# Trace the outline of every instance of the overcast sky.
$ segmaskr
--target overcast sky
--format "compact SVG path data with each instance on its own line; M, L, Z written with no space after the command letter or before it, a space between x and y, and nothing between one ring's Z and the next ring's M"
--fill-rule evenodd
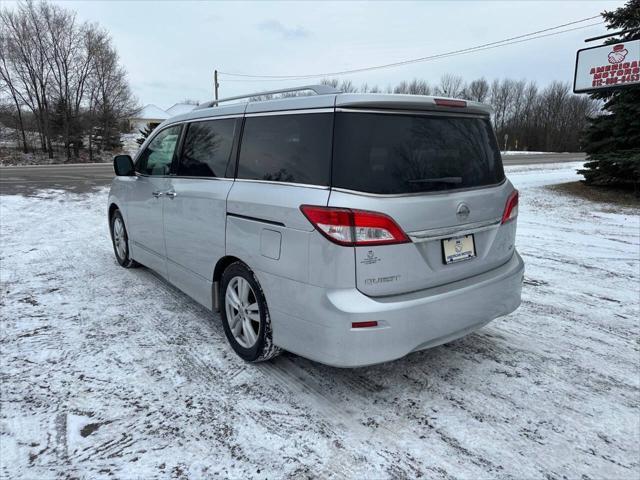
M331 3L259 2L255 3L160 1L59 1L61 5L76 11L81 19L99 23L110 32L129 77L134 92L141 104L153 103L164 109L186 98L203 101L213 98L213 70L254 74L279 75L311 74L377 65L445 52L508 38L591 16L623 5L625 1L437 2L375 2ZM435 84L444 73L458 74L469 80L483 76L489 79L507 77L537 81L542 86L554 80L572 81L576 50L585 46L583 39L606 32L601 25L538 40L451 58L339 77L360 85L365 82L385 87L406 79L420 78ZM220 97L268 89L316 83L312 80L238 82L221 76Z

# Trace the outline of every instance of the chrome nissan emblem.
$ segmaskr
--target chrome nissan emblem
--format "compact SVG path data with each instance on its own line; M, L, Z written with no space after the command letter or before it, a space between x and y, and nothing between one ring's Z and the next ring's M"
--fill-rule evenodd
M460 203L457 208L456 215L459 221L463 221L467 219L469 217L470 211L469 207L464 203Z

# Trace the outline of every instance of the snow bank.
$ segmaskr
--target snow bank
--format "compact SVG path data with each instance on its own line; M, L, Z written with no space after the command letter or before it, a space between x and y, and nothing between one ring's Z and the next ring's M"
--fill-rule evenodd
M209 477L260 478L303 477L370 478L636 478L640 475L638 325L639 245L640 225L638 209L611 214L607 206L557 194L542 187L547 183L575 180L575 165L565 164L552 170L545 167L506 169L521 194L518 247L527 263L522 307L512 314L463 339L380 366L349 370L330 368L287 354L267 364L249 365L238 359L227 345L219 319L145 269L123 270L114 261L106 224L106 191L84 195L44 190L36 197L0 196L1 418L0 473L7 478L70 476L93 478Z
M131 133L121 134L120 139L122 143L122 154L128 154L134 157L138 150L140 146L136 140L142 137L141 132Z

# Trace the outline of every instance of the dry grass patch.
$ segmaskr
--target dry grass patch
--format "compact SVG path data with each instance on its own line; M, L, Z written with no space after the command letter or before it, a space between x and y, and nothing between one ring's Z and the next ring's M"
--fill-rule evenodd
M617 207L625 207L640 208L640 197L634 191L602 186L589 186L580 181L572 182L546 186L546 188L559 193L570 195L596 202L605 203L609 204L613 207L612 211L617 211Z

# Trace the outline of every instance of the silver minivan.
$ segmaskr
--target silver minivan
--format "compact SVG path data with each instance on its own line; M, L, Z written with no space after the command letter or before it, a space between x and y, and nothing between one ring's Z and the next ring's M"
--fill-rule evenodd
M459 338L516 309L520 303L524 264L515 247L518 193L505 176L488 106L470 101L422 96L371 94L344 94L322 85L302 88L316 94L219 106L225 101L210 102L187 114L173 117L156 128L134 158L120 155L113 160L116 173L109 196L108 217L117 262L126 268L141 264L155 271L205 307L220 311L226 336L235 352L246 361L268 360L284 350L333 366L354 367L388 361Z

